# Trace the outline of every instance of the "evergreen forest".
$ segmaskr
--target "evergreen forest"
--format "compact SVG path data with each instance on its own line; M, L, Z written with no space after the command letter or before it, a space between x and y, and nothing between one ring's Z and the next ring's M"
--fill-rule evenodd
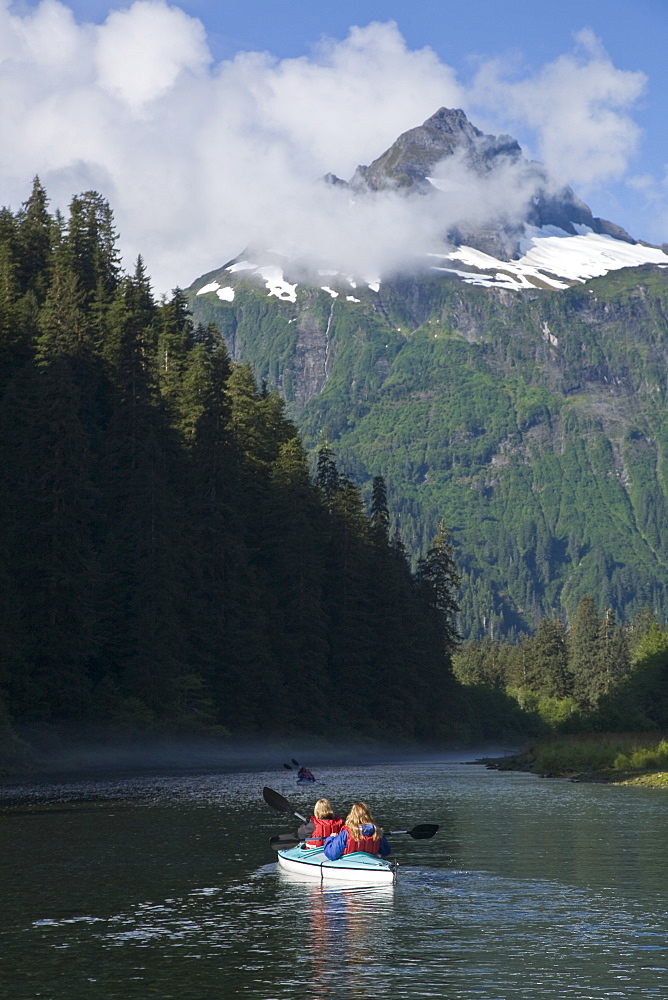
M568 626L560 619L541 619L534 634L523 636L519 642L485 638L462 643L453 656L455 677L473 690L502 692L541 720L534 731L547 733L668 732L668 628L658 623L649 607L645 607L627 624L620 623L611 608L600 612L591 596L585 593L580 599Z
M415 739L484 734L484 712L451 672L459 580L450 534L442 523L412 564L390 522L385 479L376 475L366 501L325 441L310 472L303 445L278 393L257 382L248 363L233 362L215 325L194 322L181 290L157 303L140 257L132 274L121 271L112 211L100 194L89 191L72 198L68 216L50 212L46 193L37 178L21 209L0 211L0 576L0 743L6 757L18 752L19 739L59 726L110 733L290 734L296 732Z

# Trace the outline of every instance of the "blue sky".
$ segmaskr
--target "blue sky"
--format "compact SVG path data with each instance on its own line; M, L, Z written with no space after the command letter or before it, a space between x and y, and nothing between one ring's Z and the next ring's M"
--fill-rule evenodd
M328 168L347 176L357 162L370 162L403 130L417 124L440 106L456 103L485 131L513 133L531 157L544 160L589 203L594 213L624 225L635 237L658 243L668 240L668 130L666 126L668 7L666 0L565 0L552 4L484 0L398 3L363 0L329 3L223 2L143 0L113 4L96 0L46 0L41 4L0 2L0 106L9 152L0 157L0 203L17 206L32 174L39 172L57 204L87 185L102 189L115 207L130 253L142 248L167 283L182 269L189 281L207 260L213 269L248 231L258 237L260 223L279 203L284 214L299 191L285 178L301 174L304 180ZM187 224L200 241L183 238L180 252L173 242ZM245 216L239 202L256 204ZM367 30L351 36L353 24ZM366 28L374 21L386 28ZM276 231L286 224L276 217Z

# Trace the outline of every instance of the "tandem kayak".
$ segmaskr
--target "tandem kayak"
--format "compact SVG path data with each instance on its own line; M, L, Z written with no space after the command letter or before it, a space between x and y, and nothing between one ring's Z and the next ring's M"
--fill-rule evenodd
M344 856L334 861L327 859L322 848L307 849L299 847L278 851L278 865L285 870L315 877L322 881L326 879L335 879L358 882L368 885L388 883L396 882L397 865L376 856L362 852L355 852Z

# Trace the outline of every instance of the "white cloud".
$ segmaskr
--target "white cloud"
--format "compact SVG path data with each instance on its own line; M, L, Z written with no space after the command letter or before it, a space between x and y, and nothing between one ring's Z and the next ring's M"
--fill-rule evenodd
M161 0L141 0L111 13L101 26L76 23L69 8L55 0L46 0L28 14L12 13L8 0L0 0L0 112L4 126L0 151L0 203L17 208L29 191L32 176L38 172L55 206L65 208L72 194L94 187L109 199L115 214L127 265L141 252L160 292L218 266L252 242L328 255L369 276L430 245L466 204L470 213L526 199L527 193L508 170L464 197L444 198L439 219L425 199L406 199L389 194L352 206L347 192L314 183L328 170L349 178L358 162L371 162L402 132L420 123L441 106L463 107L474 122L479 109L506 131L514 119L535 130L540 154L568 181L589 183L622 173L638 135L628 112L643 86L642 75L617 71L589 34L581 37L577 54L562 57L529 80L508 80L498 63L483 68L468 92L431 49L409 50L395 23L352 27L346 39L325 41L308 57L279 60L266 53L245 53L213 66L201 22ZM453 161L448 172L451 184L468 184L461 163Z
M509 124L518 123L536 130L538 157L555 175L585 192L604 181L622 177L638 145L640 130L628 113L644 90L647 82L644 73L616 69L592 31L586 29L576 34L576 49L542 68L538 73L519 81L506 79L507 68L496 60L482 67L474 83L470 97L474 104L502 115Z
M204 27L199 20L190 17L177 7L169 6L161 0L137 0L130 9L112 12L97 33L94 58L99 86L122 100L135 112L139 111L147 104L168 93L176 84L181 73L203 74L212 58L207 46Z

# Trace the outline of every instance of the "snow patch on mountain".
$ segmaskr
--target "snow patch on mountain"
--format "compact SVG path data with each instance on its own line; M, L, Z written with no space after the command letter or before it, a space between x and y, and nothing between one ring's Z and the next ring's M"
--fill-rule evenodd
M526 226L524 239L520 243L521 257L517 260L501 260L468 246L463 246L442 255L432 253L427 256L440 258L441 264L431 266L434 270L453 273L467 283L484 287L500 287L517 290L522 288L541 287L563 289L574 283L580 283L613 270L650 263L668 267L668 255L659 248L630 243L605 235L595 233L585 225L576 225L577 235L572 235L555 226L534 227ZM444 261L452 261L464 265L464 269L448 266Z
M527 228L527 235L520 246L523 255L520 259L521 264L537 267L574 281L584 281L604 274L611 270L642 265L647 263L668 265L668 255L660 249L618 240L608 235L597 234L583 226L578 226L579 235L571 236L555 227L544 227L540 230Z
M282 269L276 265L267 265L257 268L256 273L261 276L264 280L270 296L274 295L283 301L296 302L296 292L297 284L290 284L284 278Z
M214 281L204 286L197 291L197 295L200 295L208 293L215 293L219 299L223 301L232 302L235 296L235 289L231 286L221 287L218 282Z

